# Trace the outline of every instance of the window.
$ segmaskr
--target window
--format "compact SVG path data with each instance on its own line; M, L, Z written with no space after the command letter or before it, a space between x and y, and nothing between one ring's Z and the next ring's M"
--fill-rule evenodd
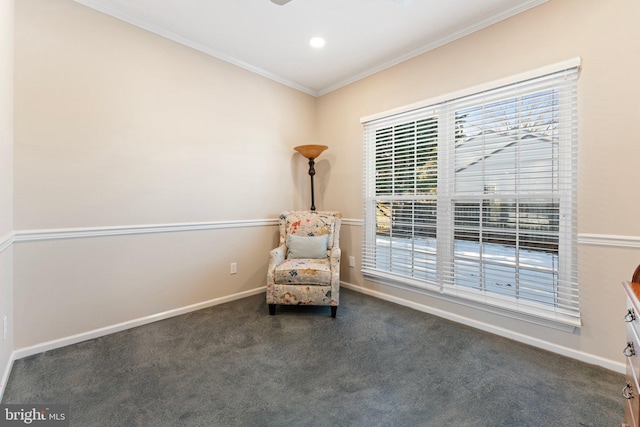
M578 293L576 274L576 178L577 124L576 101L578 66L573 64L559 70L473 93L453 97L403 112L363 120L365 128L365 232L363 272L367 277L422 290L474 305L575 326L579 325Z

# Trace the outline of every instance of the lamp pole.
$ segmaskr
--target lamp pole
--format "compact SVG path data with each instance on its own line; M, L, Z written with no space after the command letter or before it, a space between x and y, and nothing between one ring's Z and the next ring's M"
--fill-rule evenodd
M314 183L315 167L314 169L315 163L314 158L309 158L309 172L311 184L311 205L310 209L311 211L315 211L316 209L314 201Z
M305 157L309 159L309 172L311 184L311 205L310 210L315 211L316 209L314 199L314 176L316 172L315 169L315 160L322 152L329 147L322 145L304 145L295 147L294 150L297 151Z

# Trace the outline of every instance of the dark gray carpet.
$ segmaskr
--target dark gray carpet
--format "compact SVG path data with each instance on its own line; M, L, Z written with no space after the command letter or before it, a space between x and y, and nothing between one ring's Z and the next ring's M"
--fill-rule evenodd
M328 307L278 307L276 316L269 316L263 294L15 361L2 403L70 403L71 426L619 426L624 416L622 395L623 375L566 358L342 288L338 317L332 320Z

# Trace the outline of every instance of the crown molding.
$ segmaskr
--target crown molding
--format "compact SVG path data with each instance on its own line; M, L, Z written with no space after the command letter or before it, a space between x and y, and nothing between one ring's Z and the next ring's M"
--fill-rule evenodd
M189 38L167 30L138 17L125 12L117 7L98 0L73 0L78 3L150 32L229 63L299 91L315 97L319 97L329 93L430 51L530 9L544 3L549 0L531 0L489 16L484 19L450 33L446 34L435 40L418 48L392 58L373 67L324 88L315 89L298 83L260 68L230 55L219 52Z
M276 82L312 96L317 97L319 92L311 88L300 84L272 73L229 55L219 52L193 40L162 28L140 18L127 13L115 7L105 5L104 2L97 0L73 0L78 3L150 32L201 52Z
M478 22L443 36L432 42L393 58L376 66L330 86L318 90L316 96L321 96L329 93L385 70L447 44L523 12L527 10L547 2L549 0L532 0L512 8L504 10L495 15L492 15Z

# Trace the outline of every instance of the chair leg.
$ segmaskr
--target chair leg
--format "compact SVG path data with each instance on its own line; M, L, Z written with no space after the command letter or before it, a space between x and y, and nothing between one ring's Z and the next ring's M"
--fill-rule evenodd
M276 304L269 304L269 313L270 315L274 315L275 314L275 310Z
M337 306L331 306L331 316L332 318L336 318L337 310Z

